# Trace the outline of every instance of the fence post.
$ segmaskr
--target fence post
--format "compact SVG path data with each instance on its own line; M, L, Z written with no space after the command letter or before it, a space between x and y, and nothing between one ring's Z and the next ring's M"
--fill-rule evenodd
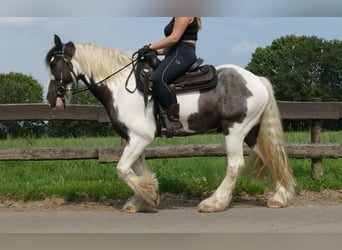
M322 126L322 121L320 120L312 120L311 123L311 143L322 143L322 129L321 124ZM311 175L313 179L319 179L323 177L323 167L322 158L312 158L311 169ZM320 102L321 100L321 98L314 98L313 97L312 102Z

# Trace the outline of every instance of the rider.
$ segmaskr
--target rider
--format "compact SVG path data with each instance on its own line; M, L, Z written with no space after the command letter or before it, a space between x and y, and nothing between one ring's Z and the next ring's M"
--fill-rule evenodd
M152 50L156 51L158 55L165 55L165 57L152 75L152 81L154 85L154 91L158 98L160 104L165 110L171 126L172 130L177 130L182 128L182 125L179 119L179 106L175 94L171 92L169 85L179 77L184 74L197 58L196 53L196 43L198 36L198 32L202 25L200 17L173 17L171 21L165 26L164 30L165 38L157 42L145 46L138 51L138 57L140 58Z

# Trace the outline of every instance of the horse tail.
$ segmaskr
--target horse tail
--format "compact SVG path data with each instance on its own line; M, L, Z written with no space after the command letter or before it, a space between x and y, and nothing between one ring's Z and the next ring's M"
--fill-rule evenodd
M256 151L251 151L249 165L252 165L257 176L261 177L267 166L271 172L273 184L273 188L277 189L279 184L287 190L290 196L294 195L295 182L292 169L286 152L284 146L284 137L280 114L274 95L272 86L268 79L263 77L259 77L263 84L267 88L269 95L269 99L265 109L261 117L258 136L257 140ZM252 166L248 166L247 169L251 167Z

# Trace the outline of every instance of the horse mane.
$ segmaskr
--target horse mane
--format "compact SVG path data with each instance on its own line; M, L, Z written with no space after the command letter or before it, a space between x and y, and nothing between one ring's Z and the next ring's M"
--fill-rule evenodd
M77 67L76 63L78 64L79 70L85 73L89 73L93 77L95 81L101 80L128 64L132 61L132 56L130 53L121 51L120 50L104 47L100 45L91 43L75 43L76 50L75 54L73 58L73 63L75 67ZM115 76L115 77L119 76L121 72Z

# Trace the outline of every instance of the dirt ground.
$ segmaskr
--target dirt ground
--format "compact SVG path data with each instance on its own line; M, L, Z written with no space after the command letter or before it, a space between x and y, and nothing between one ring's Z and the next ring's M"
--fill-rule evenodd
M30 211L99 211L97 210L106 211L116 211L121 209L125 201L119 200L86 201L76 201L70 202L60 198L51 198L40 201L27 201L6 199L2 200L0 198L0 212L13 211L23 212ZM334 205L342 205L342 190L325 190L320 192L306 191L302 191L296 195L289 205L292 206L308 206L319 205L323 206ZM171 209L196 207L203 198L195 197L190 197L182 195L167 194L161 194L161 202L158 209ZM244 195L237 197L233 197L230 207L236 208L241 207L255 207L266 206L267 198L270 194L263 194L265 195L254 196Z

